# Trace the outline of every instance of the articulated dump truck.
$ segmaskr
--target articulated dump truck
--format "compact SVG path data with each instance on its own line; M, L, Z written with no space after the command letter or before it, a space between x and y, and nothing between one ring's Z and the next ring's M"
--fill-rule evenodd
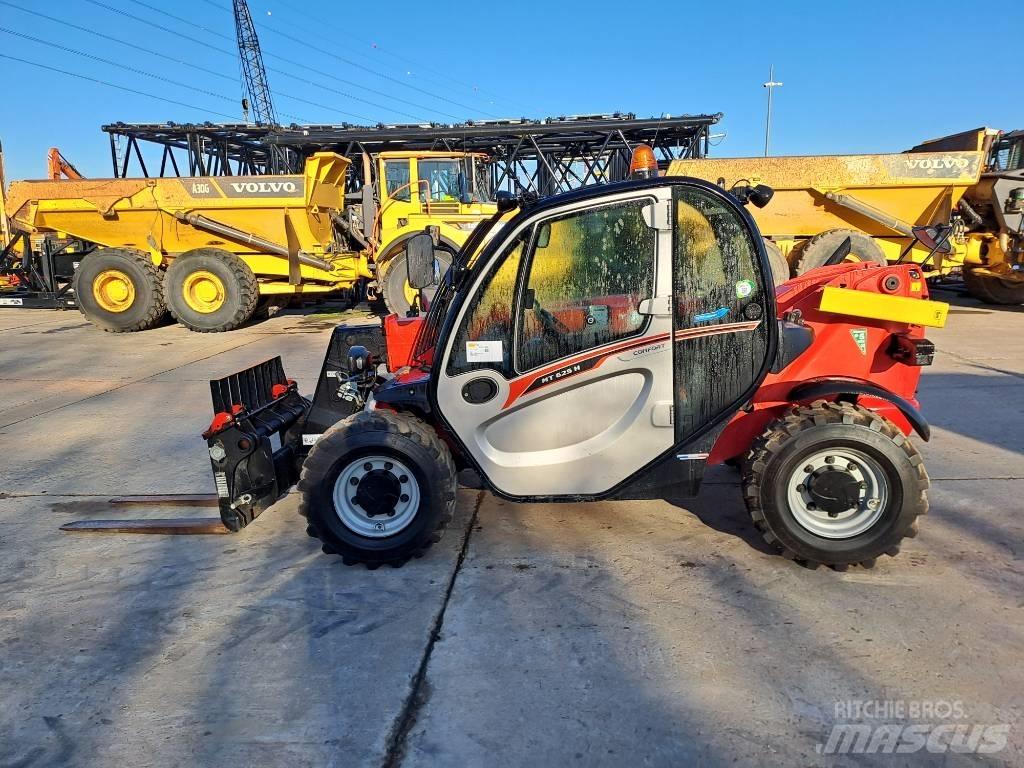
M52 235L75 238L90 248L75 267L73 286L75 300L82 313L97 326L112 332L141 331L160 323L168 311L183 326L199 332L230 331L248 321L259 309L300 296L343 294L355 299L369 292L387 300L390 309L404 315L416 293L406 288L405 241L426 227L437 227L438 271L442 273L475 224L496 210L482 181L483 156L443 153L385 153L365 161L363 190L346 196L350 159L322 151L307 158L303 174L261 176L20 181L11 184L6 203L11 229L24 236Z
M851 239L848 260L880 263L917 262L930 278L961 270L968 290L978 298L991 303L1024 303L1024 228L1021 221L1024 210L1024 130L1007 133L980 129L926 142L900 154L676 160L669 166L668 175L698 177L727 186L764 183L776 191L770 204L752 212L766 241L776 283L822 266L846 238Z

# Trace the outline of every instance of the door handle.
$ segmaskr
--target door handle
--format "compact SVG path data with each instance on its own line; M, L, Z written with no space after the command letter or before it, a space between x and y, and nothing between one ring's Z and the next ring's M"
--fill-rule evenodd
M638 306L638 313L642 315L663 316L671 316L672 312L672 297L667 295L643 299Z

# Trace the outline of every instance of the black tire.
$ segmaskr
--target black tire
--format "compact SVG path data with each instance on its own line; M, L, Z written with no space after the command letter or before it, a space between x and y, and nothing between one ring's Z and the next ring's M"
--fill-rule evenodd
M995 275L981 273L969 268L964 268L963 277L965 285L970 295L986 303L1001 305L1014 305L1024 303L1024 281L1005 279Z
M301 493L300 512L307 520L307 534L322 541L324 553L340 555L347 565L362 563L372 568L385 564L400 567L411 557L418 557L432 544L439 541L454 512L456 499L457 473L449 448L428 424L408 414L384 411L355 413L335 425L322 435L312 448L303 465L298 486ZM371 456L389 456L404 464L413 474L421 500L410 523L393 535L376 538L365 536L345 525L336 510L333 497L335 484L341 474L359 458Z
M743 484L745 501L754 523L766 541L786 557L813 567L822 564L841 569L854 563L870 567L880 555L898 555L901 539L917 535L916 520L928 510L926 491L930 484L920 454L896 425L871 411L853 404L818 401L812 405L796 407L783 418L773 422L755 442L747 457ZM832 448L837 450L852 449L869 458L884 476L888 489L887 500L878 517L866 530L848 538L827 538L814 533L799 522L789 506L788 485L806 470L800 466L814 455Z
M781 248L774 242L765 238L764 243L768 254L768 258L771 269L773 284L777 286L789 280L791 276L790 266L782 252Z
M404 317L412 306L406 297L405 289L408 274L407 259L407 252L403 249L383 262L379 267L378 292L383 297L387 310ZM440 246L435 252L439 277L443 276L453 262L453 254ZM428 301L432 300L438 286L436 285L424 289L423 293Z
M825 264L846 238L850 237L851 249L846 261L857 262L872 262L885 265L887 261L881 248L871 237L859 231L847 229L833 229L818 234L802 245L796 268L796 275L802 275Z
M180 255L168 267L165 280L165 292L170 312L178 322L192 331L201 332L223 332L238 328L253 316L259 302L259 285L253 272L241 258L229 252L213 248L200 248ZM211 273L219 279L224 289L224 296L219 308L209 312L200 311L189 305L184 294L185 283L189 276L201 270Z
M95 250L83 257L73 276L73 288L79 309L91 323L105 331L115 333L140 331L154 327L165 317L166 309L161 272L146 253L124 249L102 248ZM129 306L120 311L111 311L103 306L97 292L101 291L102 275L113 270L127 277L131 284L133 295Z

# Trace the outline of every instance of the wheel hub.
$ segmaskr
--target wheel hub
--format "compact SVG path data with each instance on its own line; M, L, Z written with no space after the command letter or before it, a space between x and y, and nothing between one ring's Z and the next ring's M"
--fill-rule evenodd
M798 524L811 533L823 538L834 539L850 538L862 534L876 524L884 513L889 499L889 484L885 472L876 460L864 452L849 447L836 447L818 451L805 457L790 473L786 483L786 497L790 513Z
M198 270L191 273L184 279L182 287L183 296L187 305L194 311L205 314L215 312L223 306L226 295L224 285L218 276L206 270Z
M396 505L399 501L402 493L400 481L389 469L371 469L362 479L358 481L357 492L352 501L364 510L369 517L380 515L394 516Z
M352 460L338 475L333 492L334 509L342 524L357 534L371 538L379 538L394 535L409 525L419 511L420 491L416 478L404 462L391 456L371 455Z
M822 469L817 469L810 476L806 483L807 493L815 505L827 513L835 515L846 511L857 506L861 493L860 481L847 469L839 469L834 464Z
M93 296L101 308L112 313L124 312L133 305L135 297L135 287L133 282L127 274L117 269L108 269L99 273L93 281Z

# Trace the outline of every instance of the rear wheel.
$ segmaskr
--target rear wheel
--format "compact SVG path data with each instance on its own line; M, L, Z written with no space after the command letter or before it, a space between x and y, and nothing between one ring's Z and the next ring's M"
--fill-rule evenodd
M418 292L409 286L407 278L408 274L407 253L404 249L381 264L381 273L379 277L379 290L389 311L404 317L414 302ZM422 290L428 303L433 299L441 279L453 262L453 256L448 250L437 249L435 253L435 284Z
M916 535L916 518L928 510L926 493L929 483L920 455L896 425L873 412L854 404L819 401L808 407L796 407L784 418L774 422L753 446L745 464L744 497L754 522L765 538L785 556L813 566L820 564L843 567L853 564L872 565L881 554L897 555L903 538Z
M141 252L113 248L95 250L84 257L74 273L73 284L77 304L85 317L96 326L108 332L131 332L152 328L164 318L166 311L161 273L149 256Z
M232 330L244 324L255 313L259 299L259 286L254 274L241 258L229 252L210 248L203 248L188 252L176 258L167 270L165 288L169 309L177 321L191 330L199 332L218 332Z
M302 496L300 511L307 519L307 533L321 540L325 553L341 555L346 564L363 563L372 568L386 563L398 567L439 540L455 509L456 471L449 449L428 424L413 416L385 411L355 413L325 432L313 447L303 465L299 486Z
M771 268L773 283L776 286L790 279L790 268L789 264L778 245L772 241L764 238L764 243L767 251L769 263Z
M802 245L796 269L797 275L802 275L816 268L823 266L849 236L851 243L850 253L844 261L853 263L860 262L872 262L885 265L887 261L881 248L871 237L859 231L847 229L834 229L820 233Z
M973 269L965 268L963 272L964 283L969 293L974 297L986 303L1006 305L1020 304L1024 303L1024 280L1013 280L996 275L978 272Z

